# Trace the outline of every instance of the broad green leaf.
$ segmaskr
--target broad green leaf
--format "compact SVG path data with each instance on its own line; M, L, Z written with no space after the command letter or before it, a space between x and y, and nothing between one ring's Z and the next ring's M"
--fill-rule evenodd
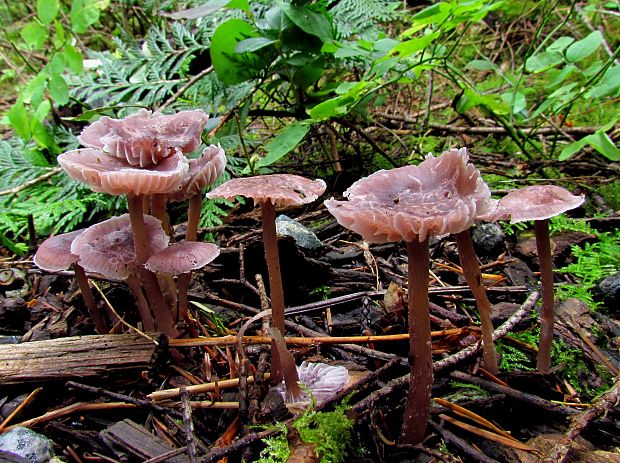
M63 25L60 21L56 20L54 22L54 27L55 33L52 38L52 42L55 48L59 49L63 47L65 44L66 39L66 35L65 30Z
M31 136L30 123L31 118L22 102L20 100L11 107L7 113L10 125L18 136L24 140L28 140Z
M53 137L42 123L36 119L32 119L30 124L33 139L37 142L38 145L46 149L55 154L61 152Z
M264 22L258 28L269 29L273 31L281 32L290 28L293 24L293 23L282 10L278 5L271 7L265 14Z
M570 45L576 40L573 37L563 36L556 40L546 48L546 51L551 53L556 52L562 52Z
M293 77L296 82L303 88L307 88L315 83L320 79L324 72L325 65L324 58L321 56L319 57L296 70Z
M587 143L586 137L581 139L575 142L569 144L564 147L558 157L559 160L562 161L569 159L573 155L581 150Z
M211 40L211 47L210 52L212 63L217 75L221 81L227 84L236 84L256 77L262 69L261 61L257 55L252 53L240 54L235 52L235 48L238 43L249 38L256 37L257 33L250 24L240 19L232 19L221 24L216 30Z
M415 25L410 29L404 32L402 36L410 36L417 31L410 32L419 25L437 24L443 21L449 16L451 9L450 5L443 2L439 2L419 12L412 17L412 23Z
M253 52L261 49L271 45L278 42L278 40L266 38L267 37L254 37L243 40L236 44L234 51L241 54L242 53Z
M498 115L505 115L510 113L510 108L502 99L502 98L496 95L484 95L477 93L475 90L467 88L460 97L457 102L456 108L459 113L463 113L475 107L482 107Z
M488 60L484 59L485 60L473 60L468 63L465 67L467 69L471 69L475 70L486 71L494 70L498 67L495 64Z
M563 55L559 52L544 52L530 56L526 61L525 67L528 72L535 73L539 73L556 66L564 61Z
M38 105L43 98L44 94L47 84L47 77L45 73L41 72L31 80L21 94L24 103L28 103L34 105Z
M328 19L323 15L314 12L303 6L291 5L293 4L280 3L279 5L282 10L291 21L306 33L316 36L324 42L332 41L333 37L332 28Z
M51 24L56 17L58 13L60 4L59 0L37 0L37 15L39 19L43 24L47 25Z
M266 156L258 161L255 165L257 167L263 167L268 166L278 161L296 147L304 137L310 129L311 125L308 121L303 121L301 122L296 122L288 126L283 130L265 146Z
M108 6L110 0L73 0L70 15L72 30L80 35L88 30L87 29L99 19L100 12Z
M69 101L69 90L67 84L62 76L57 74L52 74L49 78L49 82L48 87L50 94L55 103L56 103L60 106L67 104Z
M34 113L33 117L41 122L45 121L44 120L50 112L51 110L51 103L46 99L45 99L38 105Z
M510 107L512 103L512 114L519 114L527 108L526 98L524 94L518 91L514 96L514 103L513 100L513 92L507 92L500 95L505 104Z
M59 75L64 72L66 66L65 57L64 53L55 53L50 61L45 68L48 75L54 75L52 74Z
M550 70L547 74L550 78L549 82L546 86L547 89L551 89L555 87L560 84L574 72L577 70L577 67L571 64L570 64L563 67L558 70Z
M409 40L401 43L396 46L390 51L390 55L396 55L402 58L407 57L424 49L432 43L435 39L439 37L441 33L440 31L436 31L436 32L420 37Z
M620 161L620 150L616 147L614 143L605 132L599 130L593 134L586 137L590 145L597 151L611 161Z
M594 31L583 39L576 42L569 46L566 50L566 59L570 62L578 62L595 52L597 48L601 45L603 38L600 31Z
M171 13L161 13L161 15L175 19L196 19L208 16L214 13L224 7L240 9L244 11L249 11L249 4L248 0L212 0L205 2L199 6Z
M33 20L24 26L21 31L20 34L26 43L29 47L35 50L41 49L47 40L48 36L47 28L39 22L37 20Z
M70 69L77 74L81 73L83 69L83 56L74 46L70 44L66 44L64 48L64 54L65 60Z
M597 85L588 91L585 95L588 98L600 98L610 96L617 96L620 92L620 65L616 65L611 67L606 71L601 80Z

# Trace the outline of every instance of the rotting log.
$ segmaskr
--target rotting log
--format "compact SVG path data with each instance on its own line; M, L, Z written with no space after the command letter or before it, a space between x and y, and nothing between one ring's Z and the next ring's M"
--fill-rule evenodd
M141 370L151 370L156 364L161 355L167 351L167 342L165 336L158 334L152 335L152 340L138 334L122 334L120 335L94 335L62 338L9 345L0 345L0 384L5 385L69 380L121 376L132 378Z

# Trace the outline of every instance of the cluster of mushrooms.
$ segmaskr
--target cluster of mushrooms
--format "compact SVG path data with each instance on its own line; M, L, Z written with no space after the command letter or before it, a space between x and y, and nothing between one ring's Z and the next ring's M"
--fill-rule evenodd
M109 321L97 308L85 271L125 281L134 295L144 330L162 332L170 337L178 337L180 323L187 320L187 293L191 272L211 262L220 253L216 244L196 242L203 189L214 183L224 170L227 161L222 148L211 145L197 158L189 159L185 156L199 148L207 116L201 111L183 111L169 116L144 110L120 120L103 117L85 129L79 139L84 148L59 155L59 163L72 178L88 185L95 191L127 196L129 212L84 229L50 238L41 245L33 260L41 268L52 272L72 266L97 332L106 334L115 316L108 314ZM549 370L554 316L552 261L548 224L548 218L579 206L585 199L557 186L531 186L513 191L498 201L491 198L490 190L463 148L450 150L437 157L430 155L418 165L379 171L354 183L344 194L346 200L326 200L326 207L339 223L372 243L406 242L409 282L410 385L400 441L415 444L423 440L429 413L433 374L428 293L430 237L455 236L463 273L476 301L482 325L483 366L493 374L498 370L489 303L469 231L476 220L516 222L534 220L543 291L538 369L544 372ZM261 208L265 256L268 268L272 316L272 383L280 385L284 378L287 389L283 393L288 400L301 400L305 394L299 387L300 372L305 385L319 384L313 394L331 394L346 383L346 369L328 372L320 365L305 363L297 369L284 341L284 303L275 226L275 208L312 202L325 192L325 182L286 173L232 179L207 193L207 198L252 198ZM186 240L172 243L172 231L166 208L167 202L189 200Z

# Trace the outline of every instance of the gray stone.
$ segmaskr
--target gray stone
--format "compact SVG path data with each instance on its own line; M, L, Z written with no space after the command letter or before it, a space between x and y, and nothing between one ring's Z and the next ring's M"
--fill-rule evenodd
M607 307L611 309L617 309L620 303L620 272L618 272L605 278L597 284L595 290L597 294Z
M478 253L485 256L494 256L500 253L503 249L505 239L505 235L502 229L497 225L493 223L479 223L471 230L472 240Z
M317 249L323 247L323 243L319 240L315 234L300 223L284 215L279 215L276 220L276 231L279 236L288 236L292 237L300 248L311 249Z
M54 456L52 440L27 428L20 427L16 427L5 433L0 436L0 450L4 459L11 461L19 462L26 461L30 463L45 463L50 461Z

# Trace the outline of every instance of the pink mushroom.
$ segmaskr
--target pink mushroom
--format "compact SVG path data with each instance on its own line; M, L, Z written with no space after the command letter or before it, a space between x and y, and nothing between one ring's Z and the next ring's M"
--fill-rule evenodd
M79 137L80 143L85 147L99 149L113 156L123 159L132 166L146 167L158 163L162 160L176 153L188 153L197 149L200 144L202 131L209 118L202 110L182 111L172 115L164 115L160 113L142 109L137 112L123 119L114 119L104 116L86 128Z
M312 202L322 194L327 186L321 179L313 181L300 176L287 174L272 174L230 180L211 191L206 196L211 199L216 198L224 198L232 201L236 196L242 196L253 199L255 204L260 204L262 215L263 239L269 278L273 326L284 334L284 300L280 269L275 221L275 207L298 205ZM271 381L275 384L280 383L283 378L276 346L272 341L272 366Z
M220 251L217 245L211 243L207 243L190 241L175 243L153 254L144 265L150 270L154 272L171 275L180 275L203 267L212 261L219 255Z
M149 307L146 302L137 276L141 269L133 236L130 217L127 213L91 226L76 238L71 245L71 252L79 258L81 263L86 270L98 273L110 278L126 281L135 298L145 330L154 331L155 327ZM162 228L159 220L151 216L143 215L144 225L149 249L149 253L156 253L168 247L169 238ZM170 312L167 310L161 314L156 312L158 325L173 326L174 321Z
M540 314L541 329L537 362L537 369L542 372L548 372L551 364L551 347L553 335L555 313L554 306L553 267L549 231L549 218L578 207L583 204L585 200L584 196L575 196L562 187L551 185L537 185L514 190L509 193L500 200L491 220L505 220L510 219L512 223L534 220L536 242L541 272L542 296L542 306Z
M85 304L93 321L97 333L102 334L107 333L107 327L104 319L98 307L91 289L84 269L79 262L79 257L71 252L71 246L73 241L85 231L81 229L72 232L51 237L44 241L39 247L33 258L33 262L40 268L47 271L57 271L64 270L73 265L76 278L79 287Z
M448 151L437 157L429 156L417 166L407 166L386 171L380 171L356 182L344 193L348 201L329 200L324 203L341 225L358 233L368 242L405 241L407 245L409 276L410 384L401 437L403 443L420 443L424 437L430 408L431 387L433 380L428 291L429 257L428 240L430 236L464 232L471 226L477 214L483 214L490 206L490 191L482 179L478 170L470 163L465 149Z

